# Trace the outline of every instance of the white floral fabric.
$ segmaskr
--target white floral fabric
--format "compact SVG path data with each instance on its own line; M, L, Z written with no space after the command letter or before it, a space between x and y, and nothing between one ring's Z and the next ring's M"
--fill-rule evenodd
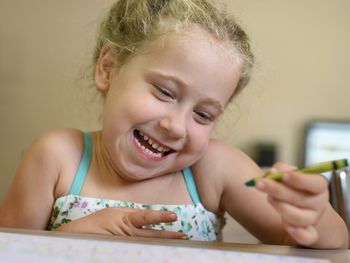
M224 223L224 218L213 213L205 209L201 203L184 205L169 205L147 204L142 204L136 203L94 198L70 194L69 195L63 196L57 199L54 205L50 222L48 228L50 230L57 228L62 225L69 222L91 214L99 210L110 207L123 207L141 209L143 210L148 209L164 211L171 211L176 213L178 217L177 221L169 223L161 223L148 226L153 229L183 232L190 240L211 241L217 240Z

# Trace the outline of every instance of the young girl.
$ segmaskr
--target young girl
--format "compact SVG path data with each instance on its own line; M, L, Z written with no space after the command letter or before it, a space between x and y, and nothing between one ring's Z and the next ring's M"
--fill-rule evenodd
M252 177L263 173L258 166L239 150L222 142L210 139L210 134L227 104L247 83L253 60L247 36L234 20L208 0L120 0L113 5L98 34L98 41L94 56L94 80L97 88L104 97L104 111L101 131L83 132L73 129L65 129L50 131L38 138L24 154L11 188L0 209L0 226L88 233L202 240L218 240L226 212L264 243L298 245L316 248L344 248L348 246L348 233L345 224L328 203L327 182L322 176L303 174L284 164L276 164L273 169L285 171L282 184L263 178L255 189L248 188L243 184Z

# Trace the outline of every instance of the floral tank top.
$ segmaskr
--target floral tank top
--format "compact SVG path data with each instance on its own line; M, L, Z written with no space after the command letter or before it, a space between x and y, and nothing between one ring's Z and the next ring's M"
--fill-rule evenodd
M153 229L160 230L175 231L182 232L187 235L188 239L204 241L214 241L220 239L221 230L224 224L224 218L213 213L205 209L200 200L197 188L190 168L183 169L183 175L188 191L194 204L176 205L144 204L125 201L112 200L82 196L80 195L80 191L84 183L87 172L90 164L92 153L92 139L90 133L84 133L84 153L70 189L69 194L58 198L54 204L50 221L48 227L49 230L57 228L66 223L83 217L105 208L112 207L121 207L141 209L143 210L147 209L165 211L171 211L177 214L177 221L168 223L160 223L147 226Z

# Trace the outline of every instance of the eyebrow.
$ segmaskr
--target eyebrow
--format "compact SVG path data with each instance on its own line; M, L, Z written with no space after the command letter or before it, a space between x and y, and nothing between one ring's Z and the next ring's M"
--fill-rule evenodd
M189 87L189 85L187 83L180 79L174 76L161 73L162 72L150 70L149 73L152 73L157 75L172 82L176 83L176 85L183 87ZM202 102L211 104L213 106L218 109L221 114L224 110L224 106L218 101L210 98L207 98L202 101Z
M217 109L221 115L222 112L223 114L224 108L224 106L219 102L215 100L209 98L204 100L203 101L203 102L208 103L216 108L217 108Z

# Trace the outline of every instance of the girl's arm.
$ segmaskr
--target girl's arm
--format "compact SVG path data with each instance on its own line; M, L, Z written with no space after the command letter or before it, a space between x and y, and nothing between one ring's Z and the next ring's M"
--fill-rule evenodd
M226 212L230 215L248 231L263 243L272 244L282 244L286 238L286 233L283 228L280 216L268 202L265 194L253 188L249 188L245 186L245 182L254 176L264 173L250 158L237 149L231 146L218 141L211 141L207 152L197 165L194 166L194 172L202 201L206 208L216 213L221 213Z
M177 214L169 211L141 210L130 208L112 207L110 208L105 208L96 212L63 225L55 229L57 231L76 233L83 233L102 234L124 236L132 236L145 237L162 238L187 239L186 235L180 232L160 230L155 230L148 227L153 224L172 222L177 221Z
M216 195L211 195L211 199L218 200L219 208L215 208L209 200L204 200L214 212L226 211L246 229L264 243L277 244L299 245L316 248L344 248L348 246L347 229L343 221L331 207L328 202L328 191L323 178L319 176L300 174L295 177L291 175L286 182L280 183L269 180L263 180L264 185L261 189L246 187L245 182L264 172L249 158L238 150L228 145L216 141L211 143L208 152L200 162L200 173L208 176L214 174L213 178L209 177L209 181L216 180L215 187ZM291 222L297 226L302 226L306 229L313 228L310 233L297 228L291 228ZM312 183L308 182L309 177L316 181ZM312 237L306 233L313 234L317 233ZM204 185L200 180L200 184Z

